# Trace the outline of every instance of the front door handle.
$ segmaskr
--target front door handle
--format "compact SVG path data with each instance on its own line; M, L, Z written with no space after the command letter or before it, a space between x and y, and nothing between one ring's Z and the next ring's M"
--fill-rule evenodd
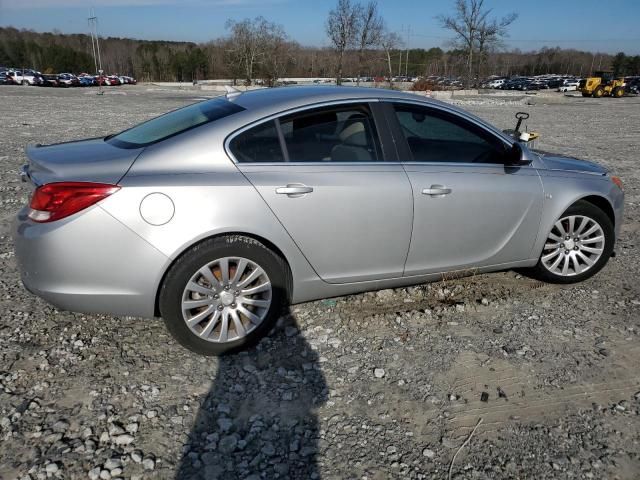
M302 184L287 184L286 187L276 187L276 194L282 194L287 195L291 197L296 197L313 192L313 188Z
M432 187L423 189L422 192L423 195L437 196L441 196L449 194L452 192L452 189L441 185L432 185L430 186Z

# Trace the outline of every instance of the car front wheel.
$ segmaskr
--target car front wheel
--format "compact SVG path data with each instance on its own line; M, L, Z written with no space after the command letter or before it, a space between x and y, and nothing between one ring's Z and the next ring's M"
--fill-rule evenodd
M207 355L220 355L233 352L254 344L269 332L280 314L287 297L288 266L280 256L253 238L237 235L211 238L193 247L179 258L169 271L160 292L160 312L169 331L180 344L197 353Z
M586 201L579 201L569 208L554 224L547 236L545 244L537 265L531 271L533 276L543 281L554 283L574 283L582 281L594 275L604 267L613 252L615 238L614 229L611 219L598 207Z

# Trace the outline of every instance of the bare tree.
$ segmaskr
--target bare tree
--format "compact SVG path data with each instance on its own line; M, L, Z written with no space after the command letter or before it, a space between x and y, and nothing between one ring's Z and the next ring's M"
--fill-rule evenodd
M386 55L386 61L388 69L388 76L389 86L392 86L393 71L391 54L393 50L397 49L402 43L400 36L394 32L384 31L381 36L380 44Z
M339 0L336 8L330 11L326 24L326 32L330 39L336 52L337 59L336 72L336 82L339 86L342 80L344 56L347 49L353 46L356 40L359 29L359 21L361 8L359 4L352 3L351 0Z
M271 86L275 86L278 79L284 75L288 68L294 64L294 53L299 48L298 44L289 40L281 26L272 32L267 39L265 57L260 69L266 85Z
M488 11L482 12L484 0L456 0L455 5L455 12L454 16L447 16L441 15L437 17L443 28L450 30L457 35L456 42L467 51L467 84L471 83L473 71L473 53L480 25L486 21Z
M478 56L477 75L480 76L482 64L488 51L498 48L502 45L502 40L508 33L506 28L518 18L517 13L512 13L500 19L485 19L479 26L477 36L477 50Z
M282 27L268 21L264 18L260 16L253 20L248 19L238 22L233 20L229 20L226 25L231 31L230 48L228 60L233 63L242 65L244 71L245 81L247 85L251 85L254 75L254 71L256 64L260 61L266 50L266 46L270 37L273 36L276 30L282 31Z
M365 7L360 9L360 18L358 24L358 75L357 82L359 86L362 70L362 66L364 59L365 50L370 48L377 47L380 43L384 28L383 22L379 15L376 0L371 0Z
M437 17L443 28L450 30L456 34L456 43L467 52L467 85L471 84L473 78L474 60L474 54L477 50L480 57L485 51L488 45L494 44L507 33L506 27L518 18L516 14L511 14L499 20L489 18L492 9L484 9L484 0L455 0L455 12L453 16L441 15Z

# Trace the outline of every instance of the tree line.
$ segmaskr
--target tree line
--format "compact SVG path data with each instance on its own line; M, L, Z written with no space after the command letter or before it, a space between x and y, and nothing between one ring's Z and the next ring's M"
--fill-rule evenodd
M259 80L271 86L284 77L334 77L339 81L347 77L441 76L462 78L471 83L491 75L533 75L551 73L585 76L597 70L613 69L617 74L628 75L640 74L640 56L615 55L549 47L534 51L506 50L504 46L510 24L518 18L516 12L501 18L494 17L482 0L456 0L451 14L437 16L442 27L450 31L453 37L447 48L407 49L400 35L387 27L374 0L364 4L352 0L338 0L325 22L325 30L331 46L323 48L303 46L289 37L282 26L262 17L228 21L224 32L220 37L205 43L141 40L111 37L100 38L100 50L103 69L107 72L133 76L142 81L186 81L222 78L246 84ZM5 27L0 29L0 66L35 69L44 73L81 72L96 73L90 35L80 34L44 33Z

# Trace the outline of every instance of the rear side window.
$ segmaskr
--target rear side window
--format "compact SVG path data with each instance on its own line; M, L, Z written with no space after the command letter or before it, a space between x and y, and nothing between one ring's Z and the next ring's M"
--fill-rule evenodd
M382 161L381 149L372 115L367 105L350 104L336 107L311 109L284 116L278 119L261 124L238 135L231 140L229 149L239 163L311 162L373 162Z
M364 105L351 104L338 107L324 108L296 113L285 117L280 120L285 143L288 151L289 161L294 162L374 162L382 160L380 146L372 115L368 107Z
M409 160L417 162L446 162L469 163L503 163L504 153L504 145L496 138L454 115L419 106L407 105L394 105L396 116L413 158Z
M252 128L238 135L230 142L229 147L238 162L243 163L262 163L283 162L284 158L278 135L275 121L270 121Z
M223 98L219 98L201 102L178 109L133 127L107 139L109 143L122 148L137 148L149 145L194 128L245 110L244 108Z

